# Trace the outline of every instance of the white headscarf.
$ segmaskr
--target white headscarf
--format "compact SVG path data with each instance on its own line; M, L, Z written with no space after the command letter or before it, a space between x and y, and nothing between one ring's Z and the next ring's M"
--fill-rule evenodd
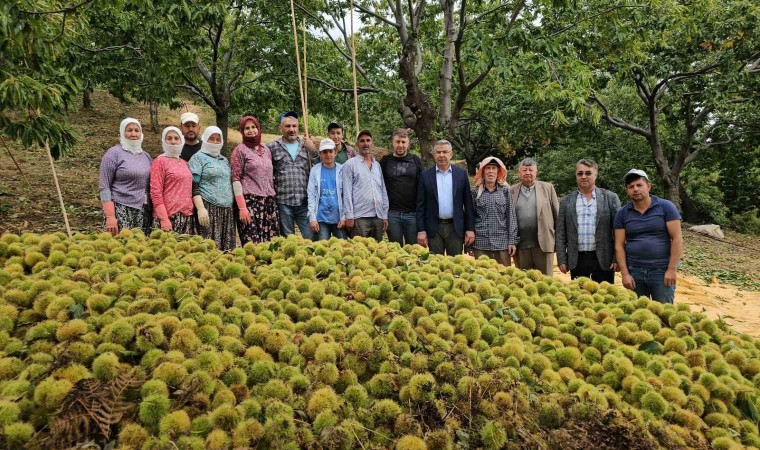
M120 124L120 143L123 148L127 151L133 154L138 154L143 151L141 147L143 140L144 136L142 132L142 128L140 122L134 118L129 117L122 120ZM126 139L125 134L126 126L133 123L137 124L140 128L140 136L138 140Z
M173 126L170 126L163 129L161 141L162 143L162 148L165 156L176 158L179 158L180 155L185 142L184 136L178 128ZM166 143L166 137L169 131L175 132L179 136L180 140L180 144L175 145L171 145Z
M202 143L200 151L214 157L218 157L220 155L223 144L223 135L221 129L216 126L208 126L204 131L201 139ZM219 134L222 142L218 144L209 143L208 140L214 134Z

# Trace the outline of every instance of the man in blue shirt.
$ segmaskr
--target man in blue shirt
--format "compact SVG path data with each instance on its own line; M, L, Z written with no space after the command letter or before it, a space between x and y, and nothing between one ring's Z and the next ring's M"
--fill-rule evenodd
M631 202L619 209L614 219L615 239L615 254L622 276L624 286L635 291L640 296L646 296L663 303L673 303L675 290L677 269L682 253L683 244L681 228L681 217L673 202L650 195L651 185L647 173L641 170L631 169L624 178L627 192Z
M321 163L314 166L311 170L307 191L308 201L308 212L311 230L314 234L316 240L325 240L333 236L342 239L346 237L344 226L345 222L344 210L341 206L342 188L342 182L341 175L342 165L335 162L336 152L336 144L330 139L323 139L320 144L319 148Z

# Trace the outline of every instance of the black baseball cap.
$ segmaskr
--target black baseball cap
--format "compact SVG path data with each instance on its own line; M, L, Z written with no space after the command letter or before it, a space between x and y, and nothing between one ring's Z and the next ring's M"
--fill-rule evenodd
M287 117L292 117L296 119L299 117L297 112L293 111L289 111L282 113L280 116L280 120L281 120Z

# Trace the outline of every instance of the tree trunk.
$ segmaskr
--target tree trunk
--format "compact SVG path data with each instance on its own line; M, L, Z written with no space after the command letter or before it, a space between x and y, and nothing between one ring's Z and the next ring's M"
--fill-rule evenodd
M86 109L92 109L92 90L90 87L86 87L83 92L83 107Z
M160 126L158 118L158 102L152 100L149 104L150 117L151 127L152 131L157 132Z
M689 196L682 183L679 182L679 192L682 205L682 217L684 222L695 223L703 222L703 217L700 213L699 208L695 201Z
M232 148L228 144L227 137L228 133L229 119L229 109L218 109L215 111L216 115L216 126L220 128L222 132L222 136L224 144L225 144L222 151L223 154L228 156L230 152L225 151Z
M452 0L442 0L441 5L444 15L444 36L446 41L443 54L443 61L439 77L439 88L440 92L439 130L448 130L452 114L452 83L454 64L455 44L457 31L454 19L454 5Z
M663 185L664 198L671 201L676 207L681 212L680 180L680 174L671 172L668 176L661 177Z
M434 129L436 117L436 112L431 103L428 95L419 87L418 74L416 68L419 55L419 50L414 42L410 41L403 49L399 64L399 74L405 83L406 93L399 111L406 125L414 130L420 144L421 157L426 166L432 165L433 159L431 154L435 141Z

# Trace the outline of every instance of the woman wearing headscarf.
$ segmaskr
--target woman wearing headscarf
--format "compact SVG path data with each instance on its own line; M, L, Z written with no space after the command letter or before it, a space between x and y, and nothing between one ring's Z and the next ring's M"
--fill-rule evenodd
M184 137L178 128L171 126L164 129L162 135L162 142L163 154L158 156L151 166L150 175L150 190L154 219L153 228L160 228L165 231L173 231L183 234L195 234L195 222L193 214L192 186L193 178L187 162L179 158L184 144Z
M261 144L261 128L258 120L252 116L241 117L239 128L244 142L235 147L231 155L232 184L237 208L237 226L242 245L248 242L258 243L268 241L279 234L279 216L275 196L272 157L270 150L265 146Z
M478 166L477 172L474 178L474 186L471 190L475 212L475 240L473 246L475 258L484 255L495 260L505 266L510 266L510 257L515 255L518 239L516 215L509 191L509 187L506 182L507 170L504 164L496 157L487 157Z
M143 135L139 120L132 118L125 118L120 125L120 143L108 149L102 158L100 166L99 185L100 198L105 220L105 230L115 235L122 229L142 229L144 233L149 234L152 220L148 189L152 157L142 149Z
M202 136L203 143L199 152L192 156L189 162L189 166L193 179L193 200L197 213L197 228L198 234L215 242L218 249L223 250L229 250L235 248L235 224L232 207L233 197L230 166L228 160L220 154L223 144L222 132L217 126L211 126L206 128Z

